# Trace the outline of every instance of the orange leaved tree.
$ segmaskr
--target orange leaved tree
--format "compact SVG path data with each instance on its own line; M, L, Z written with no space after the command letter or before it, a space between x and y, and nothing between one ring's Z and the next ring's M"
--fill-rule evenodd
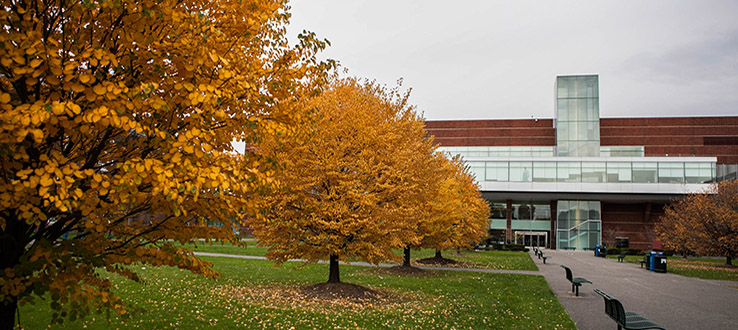
M407 94L401 95L375 83L360 82L355 79L334 79L328 89L311 104L316 110L311 130L293 139L273 140L271 147L263 146L261 151L284 162L284 168L277 176L283 187L265 199L269 207L267 216L262 219L253 219L254 234L269 247L268 257L280 263L292 258L303 258L312 263L322 259L329 259L329 283L340 282L339 260L361 259L372 263L398 259L391 249L403 247L415 238L414 223L423 209L423 200L427 195L424 173L432 163L433 142L425 136L422 120L407 103Z
M419 246L436 249L436 258L442 258L441 250L469 247L481 241L486 235L489 228L489 206L487 201L482 198L474 176L459 155L450 159L443 157L441 162L444 175L436 195L429 202L429 208L430 216L419 223L418 229L422 236Z
M732 260L738 256L738 180L715 183L706 191L691 194L667 206L664 214L654 229L666 247L683 252L689 251L704 255L725 256L727 265L732 265Z
M47 293L56 311L51 320L58 321L60 315L76 318L89 312L91 305L125 314L124 304L111 293L111 284L97 272L102 269L136 279L127 266L135 262L175 266L211 276L210 265L173 245L172 241L185 242L195 238L226 239L232 237L233 220L252 205L251 193L270 179L255 155L233 153L231 140L252 141L255 134L293 131L303 96L312 92L329 65L317 62L314 54L326 45L308 33L295 48L286 46L285 26L289 17L285 0L211 1L205 0L115 1L74 1L6 0L0 13L3 27L0 37L0 260L0 329L12 329L17 304ZM222 228L206 226L207 221L221 222Z

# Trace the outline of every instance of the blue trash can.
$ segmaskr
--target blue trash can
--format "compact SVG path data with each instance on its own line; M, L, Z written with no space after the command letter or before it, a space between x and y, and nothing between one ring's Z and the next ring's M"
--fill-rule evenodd
M594 250L594 254L597 258L599 256L600 246L601 245L596 245Z
M649 261L649 270L651 271L655 271L655 261L657 253L653 251L650 252Z

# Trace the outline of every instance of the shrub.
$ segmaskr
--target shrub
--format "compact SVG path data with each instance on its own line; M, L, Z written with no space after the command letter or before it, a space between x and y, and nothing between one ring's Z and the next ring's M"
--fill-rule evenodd
M527 252L530 250L521 244L508 244L496 243L492 243L491 247L495 250L502 251L518 251Z

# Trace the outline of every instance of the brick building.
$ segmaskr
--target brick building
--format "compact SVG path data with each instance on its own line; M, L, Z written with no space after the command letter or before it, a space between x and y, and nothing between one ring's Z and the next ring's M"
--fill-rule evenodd
M556 76L555 117L546 119L485 120L435 120L426 122L426 130L434 136L441 149L453 154L461 154L476 176L484 196L492 204L491 227L497 239L553 248L589 249L600 244L619 244L642 249L649 249L658 244L652 228L663 212L664 205L686 193L704 190L711 182L736 178L738 166L738 116L653 118L599 118L598 75L579 76Z

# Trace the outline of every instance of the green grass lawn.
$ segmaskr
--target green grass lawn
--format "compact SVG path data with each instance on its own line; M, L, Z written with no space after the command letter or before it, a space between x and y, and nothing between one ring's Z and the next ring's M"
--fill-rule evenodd
M474 263L477 266L473 268L497 269L510 270L528 270L537 271L538 269L528 253L523 252L501 251L470 251L462 250L460 254L455 251L443 251L442 256L446 258ZM411 249L411 259L415 260L434 256L435 251L431 249L422 249L418 251Z
M222 243L218 242L211 245L208 243L200 242L196 244L187 244L182 246L189 249L200 252L218 253L236 255L265 256L267 252L268 247L259 247L257 242L245 242L246 246L239 246L228 243Z
M274 267L270 261L224 258L203 258L212 262L222 276L214 281L172 268L135 267L146 282L142 284L114 278L119 294L138 309L126 323L114 315L109 322L104 315L96 314L86 319L50 328L57 329L255 329L499 329L575 329L575 325L559 303L542 276L497 274L444 271L432 272L428 275L396 275L379 268L341 265L341 281L365 286L384 293L385 297L378 301L367 302L339 300L333 302L302 300L294 298L302 285L327 281L328 265L314 264L303 266L299 263L285 263L283 267ZM24 329L45 329L50 319L49 306L38 299L36 304L21 307L20 316Z
M738 267L735 266L731 267L725 265L725 259L721 258L717 259L709 258L684 258L677 256L667 258L667 272L684 276L693 277L704 279L738 281ZM638 264L640 260L643 260L643 256L632 256L628 255L624 261ZM612 256L608 255L609 258L617 258L617 256Z
M446 258L474 263L475 268L514 270L530 270L534 271L538 270L534 263L527 253L520 252L500 251L468 251L462 250L460 254L455 251L443 251L442 255ZM266 256L267 247L258 247L256 242L247 242L247 247L236 246L229 243L224 244L220 243L215 243L211 245L203 243L183 245L187 248L194 248L195 251L202 252L219 253L237 255ZM411 250L411 258L415 260L434 256L435 251L431 249L422 249L420 250ZM396 254L401 255L402 251L397 250Z

